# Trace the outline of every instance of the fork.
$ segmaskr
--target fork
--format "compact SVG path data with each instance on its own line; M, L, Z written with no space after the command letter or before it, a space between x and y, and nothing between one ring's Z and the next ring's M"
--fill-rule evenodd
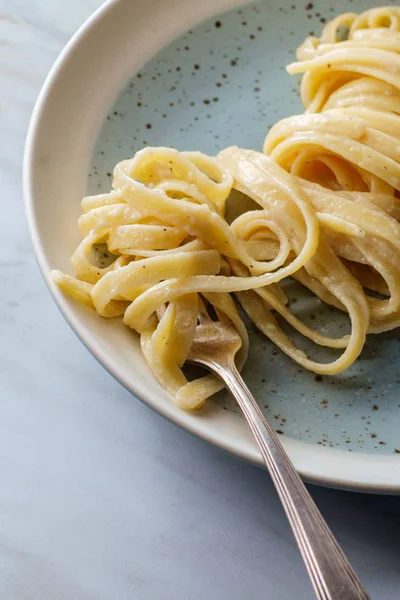
M277 435L263 414L235 365L235 356L242 344L240 336L233 324L223 313L217 311L218 320L212 320L203 304L199 303L199 319L193 343L187 360L192 363L203 365L221 378L238 403L255 437L287 516L318 599L323 600L368 600L369 596L322 516L284 449Z

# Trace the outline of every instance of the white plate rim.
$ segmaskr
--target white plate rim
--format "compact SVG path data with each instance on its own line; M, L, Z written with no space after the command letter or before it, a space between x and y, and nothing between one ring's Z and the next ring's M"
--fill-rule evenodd
M97 348L93 338L84 334L81 330L77 319L63 295L51 280L46 251L41 242L39 226L35 214L35 192L33 188L35 156L37 151L35 142L46 115L45 106L50 91L62 76L65 63L79 48L88 31L100 21L107 18L108 14L117 4L121 4L128 0L109 0L101 6L86 20L72 37L58 57L45 80L34 107L27 134L23 163L23 189L26 216L30 235L37 261L46 284L54 300L65 319L77 336L91 353L109 373L140 400L160 414L189 432L252 464L263 466L260 454L255 445L245 445L241 448L230 441L213 434L200 426L201 420L192 419L183 411L176 413L171 410L171 404L147 391L135 378L128 379L115 365L110 364L106 354ZM282 440L296 467L305 480L315 484L349 490L387 494L400 494L400 459L395 456L378 456L361 453L350 454L345 451L317 446L282 436ZM344 460L346 473L342 473L340 465Z

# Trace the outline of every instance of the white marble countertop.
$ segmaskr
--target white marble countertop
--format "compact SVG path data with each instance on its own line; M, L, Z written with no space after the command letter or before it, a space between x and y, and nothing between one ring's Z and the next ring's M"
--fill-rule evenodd
M1 329L0 404L0 599L5 600L244 600L306 600L314 596L268 475L233 458L178 429L137 401L100 367L69 329L49 296L36 265L24 218L21 187L21 165L25 134L35 97L53 60L77 26L100 4L100 0L0 0L0 176L1 194L0 325ZM315 488L311 491L373 597L380 600L398 599L400 586L400 501L396 498L372 497Z

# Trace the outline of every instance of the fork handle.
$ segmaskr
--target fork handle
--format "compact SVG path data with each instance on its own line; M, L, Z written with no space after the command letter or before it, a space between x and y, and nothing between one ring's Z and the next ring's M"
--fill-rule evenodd
M237 401L256 439L265 462L284 508L312 582L317 598L321 600L369 600L368 595L310 495L303 482L295 469L275 432L264 416L237 369L232 358L226 365L213 363L207 365L223 379L226 385Z

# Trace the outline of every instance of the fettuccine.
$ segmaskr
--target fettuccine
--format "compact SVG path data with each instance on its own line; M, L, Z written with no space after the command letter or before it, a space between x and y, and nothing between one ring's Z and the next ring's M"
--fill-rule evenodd
M306 113L282 120L269 130L262 153L235 147L225 149L213 158L197 152L182 152L169 148L146 148L115 167L112 192L84 198L79 225L83 240L72 256L75 277L53 270L53 280L76 300L96 310L101 317L123 317L124 323L139 333L142 352L156 377L182 408L195 409L223 386L212 374L189 382L182 371L197 327L199 300L208 302L234 322L243 340L237 363L242 366L247 356L248 336L233 296L258 328L281 349L303 367L320 374L337 374L351 365L360 354L367 334L390 330L400 323L400 8L385 7L358 14L343 14L326 25L320 38L310 37L297 50L298 61L288 66L289 74L302 73L301 96ZM350 335L332 339L309 327L293 313L280 283L290 275L326 303L348 314L351 325ZM339 356L331 363L317 363L300 350L280 326L277 314L314 344L340 350ZM231 223L226 220L226 203L234 189L252 200L251 210L241 211ZM103 249L102 260L93 260L93 249Z

